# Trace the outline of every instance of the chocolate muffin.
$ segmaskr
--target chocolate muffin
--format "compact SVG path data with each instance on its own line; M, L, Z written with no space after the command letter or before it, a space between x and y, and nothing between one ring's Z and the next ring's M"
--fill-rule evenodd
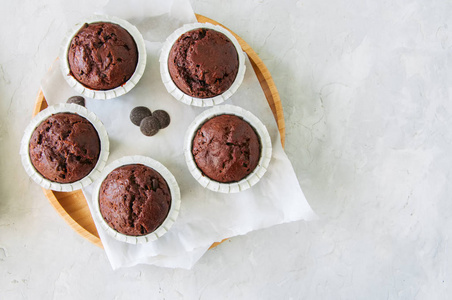
M99 193L99 203L100 211L104 219L111 228L123 234L135 236L139 236L149 234L158 228L163 222L167 216L171 205L171 194L166 181L158 172L151 168L140 164L132 164L119 167L112 171L105 179L101 185Z
M72 39L67 57L71 74L78 82L87 87L94 90L110 90L125 84L131 77L135 71L138 60L138 52L136 44L132 36L123 28L116 24L104 22L85 24Z
M211 29L202 28L198 28L185 33L175 42L170 51L168 62L169 72L173 81L179 89L189 96L200 98L210 98L219 95L228 90L234 81L237 75L239 66L239 61L238 54L234 45L231 40L222 33Z
M224 114L212 118L203 124L197 132L192 143L192 153L196 164L203 174L215 181L223 183L230 183L240 181L252 172L256 167L260 158L260 141L258 136L250 124L239 117L234 115Z
M38 126L34 131L31 137L29 145L29 154L31 162L36 170L45 178L58 183L73 183L87 176L95 167L99 157L100 151L100 142L98 134L93 125L86 119L76 114L70 113L59 113L49 117Z

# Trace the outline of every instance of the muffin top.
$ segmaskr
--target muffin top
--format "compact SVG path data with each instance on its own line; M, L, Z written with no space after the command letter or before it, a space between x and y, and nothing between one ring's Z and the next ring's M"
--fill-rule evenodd
M138 60L138 52L136 44L131 35L123 28L116 24L105 22L98 22L96 23L84 24L83 26L72 39L67 57L71 73L74 78L83 85L94 90L108 90L113 89L122 85L131 78L136 68Z
M259 138L254 130L249 123L237 116L228 114L212 117L199 128L193 140L192 147L192 153L196 164L203 174L213 180L223 183L228 183L240 181L252 172L256 167L260 158L260 143Z
M189 96L200 98L210 98L221 94L230 88L236 77L238 72L239 62L237 50L231 40L222 33L211 29L199 28L187 32L180 36L171 48L168 61L169 72L173 81L179 89Z
M102 183L99 192L99 203L100 211L104 219L111 228L123 234L135 236L139 236L148 234L156 230L163 222L168 215L171 204L171 194L166 181L158 172L151 168L140 164L131 164L118 167L109 174Z
M88 175L94 168L98 160L100 152L100 142L98 134L93 125L86 119L76 114L70 113L59 113L49 117L38 126L34 131L31 137L29 145L29 153L31 162L36 170L46 179L59 183L72 183L81 179Z

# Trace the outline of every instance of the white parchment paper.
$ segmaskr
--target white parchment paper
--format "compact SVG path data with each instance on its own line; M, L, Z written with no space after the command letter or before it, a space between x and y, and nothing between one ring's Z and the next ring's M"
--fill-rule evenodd
M153 264L158 266L189 269L196 263L214 242L278 224L300 220L308 220L316 218L303 194L292 167L282 148L276 123L250 62L246 60L247 71L242 84L234 95L224 103L240 106L256 115L266 125L272 141L273 153L267 173L255 186L243 192L234 194L221 194L202 188L189 172L184 160L183 148L185 131L196 116L206 109L186 105L174 99L166 90L161 80L159 70L159 56L161 47L167 36L183 24L195 22L195 17L188 1L184 0L164 1L165 0L123 2L115 0L109 2L102 14L110 14L127 20L140 30L146 42L147 54L147 66L142 78L132 91L118 98L107 100L99 100L87 99L87 108L95 113L101 120L107 129L110 140L110 151L109 162L127 155L141 155L148 156L160 162L170 170L179 184L181 193L181 205L179 217L169 232L156 241L138 245L132 245L114 240L104 232L101 226L96 225L109 260L114 269L139 264ZM153 137L143 136L138 128L129 121L129 112L138 105L147 106L152 110L165 109L171 117L171 124ZM49 104L65 102L67 98L76 94L68 85L62 77L57 60L42 80L42 89ZM82 189L92 212L92 185Z

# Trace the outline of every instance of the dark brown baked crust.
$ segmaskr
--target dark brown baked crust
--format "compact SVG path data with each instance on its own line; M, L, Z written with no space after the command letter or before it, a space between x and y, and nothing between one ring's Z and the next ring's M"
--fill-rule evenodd
M85 24L72 39L68 53L68 61L72 76L83 85L94 90L109 90L123 85L133 74L136 68L138 60L138 52L136 44L131 35L123 28L117 24L102 22Z
M71 183L79 180L88 175L94 168L98 160L100 152L100 142L98 134L93 125L86 119L78 115L70 113L59 113L49 117L38 126L33 133L29 145L29 151L30 159L34 167L41 175L49 180L60 183Z
M127 235L138 236L145 235L154 231L161 225L167 216L171 205L171 194L168 186L165 180L158 172L151 168L140 164L133 164L119 167L112 171L105 179L102 183L99 193L99 201L100 211L105 221L114 229L119 232Z
M194 137L192 145L192 153L195 161L199 169L208 177L213 180L224 183L237 182L249 175L256 167L260 158L260 144L259 137L249 123L237 116L227 114L214 117L203 124Z
M237 51L230 39L220 32L210 29L200 28L185 33L175 42L171 49L168 62L168 66L171 77L176 86L186 94L193 97L200 98L210 98L221 94L230 88L237 75L239 63Z

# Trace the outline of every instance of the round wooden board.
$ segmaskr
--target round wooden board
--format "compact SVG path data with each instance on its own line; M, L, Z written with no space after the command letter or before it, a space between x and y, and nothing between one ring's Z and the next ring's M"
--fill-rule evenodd
M66 222L80 235L99 247L103 247L85 198L81 190L70 192L59 192L43 189L44 194L49 200L52 205ZM285 125L283 111L281 101L277 90L269 71L254 50L241 38L236 34L221 24L202 15L196 14L197 22L204 23L209 23L222 26L228 30L234 35L249 58L270 107L277 123L281 138L281 142L284 148L285 136ZM41 89L38 94L33 112L33 117L48 106ZM223 241L212 244L211 248L216 246Z

